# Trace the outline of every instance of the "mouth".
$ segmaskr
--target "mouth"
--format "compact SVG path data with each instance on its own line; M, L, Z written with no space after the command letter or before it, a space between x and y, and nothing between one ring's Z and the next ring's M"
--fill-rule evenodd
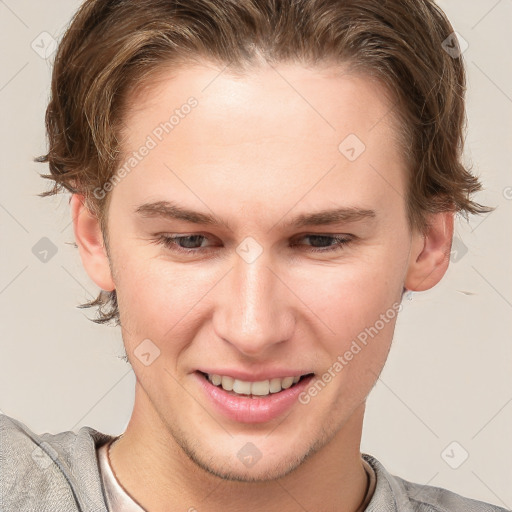
M199 370L195 372L212 385L223 390L227 394L240 397L249 397L255 399L267 397L269 395L274 394L278 395L285 390L293 388L301 383L305 380L310 380L314 375L314 373L309 373L293 377L276 378L259 381L244 381L228 376L223 376L216 374L209 374Z
M207 401L216 412L229 420L239 423L250 424L265 423L276 419L292 408L300 401L300 397L305 391L315 377L314 373L263 380L252 382L239 380L229 376L221 376L217 374L210 374L196 369L194 375ZM237 373L234 369L229 373Z

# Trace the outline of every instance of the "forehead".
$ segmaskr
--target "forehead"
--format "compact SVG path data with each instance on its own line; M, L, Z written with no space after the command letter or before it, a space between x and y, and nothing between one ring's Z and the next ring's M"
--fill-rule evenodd
M380 124L380 131L385 130L392 136L397 127L392 100L388 89L376 80L366 75L355 74L340 66L305 67L297 64L262 65L243 74L236 74L228 69L206 64L182 65L176 68L161 68L150 82L127 98L128 111L125 117L126 134L132 135L130 128L145 127L147 131L157 124L167 119L191 97L196 98L201 108L194 111L193 119L186 124L194 126L187 137L189 144L198 143L203 132L208 132L217 144L222 138L241 143L246 142L251 143L260 135L267 138L279 136L306 134L311 141L336 142L348 129L363 135ZM186 131L186 126L174 131Z
M196 201L199 193L212 198L229 194L231 206L250 203L254 207L263 207L270 201L292 201L311 189L310 200L320 195L329 203L347 196L365 192L368 200L382 201L386 186L395 189L395 194L404 188L404 169L397 141L396 121L389 96L383 86L367 77L349 73L340 67L308 68L295 64L265 65L244 75L234 75L221 68L206 64L162 71L154 82L141 93L128 98L128 114L125 118L122 145L125 161L151 139L151 149L118 188L130 188L134 194L156 197L160 192L178 189ZM184 108L193 97L196 106Z

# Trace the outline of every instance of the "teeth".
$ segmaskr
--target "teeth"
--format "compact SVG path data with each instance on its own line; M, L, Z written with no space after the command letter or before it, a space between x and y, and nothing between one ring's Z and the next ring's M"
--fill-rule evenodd
M255 395L264 396L268 395L270 392L270 384L269 380L264 380L266 381L255 382L251 384L250 385L250 390L251 394ZM250 393L245 393L248 394Z
M270 380L270 386L269 384L270 391L271 393L275 393L281 391L282 389L281 383L282 379L278 378L274 378Z
M287 389L298 382L301 376L280 378L275 378L268 380L253 382L242 381L228 376L222 376L215 374L208 374L208 380L216 386L220 386L227 391L232 391L238 394L249 395L266 396L270 394L279 392L283 389Z
M283 389L286 389L290 387L293 383L293 377L287 377L282 380L282 384L281 385Z
M235 379L234 382L233 386L233 390L235 393L242 394L251 394L251 384L250 382L246 382Z
M223 388L227 391L229 391L233 390L234 383L234 379L228 376L225 376L221 377L221 384ZM211 377L213 378L214 377L219 377L221 376L215 375Z

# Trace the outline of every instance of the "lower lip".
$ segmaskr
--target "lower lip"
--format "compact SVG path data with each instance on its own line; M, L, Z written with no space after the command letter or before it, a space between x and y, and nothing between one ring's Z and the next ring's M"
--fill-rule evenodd
M194 372L200 384L216 409L225 416L235 421L242 423L260 423L267 422L278 417L291 408L293 404L297 401L298 397L307 387L314 375L301 379L298 383L287 389L285 389L278 393L272 393L268 395L254 398L241 396L235 396L228 393L222 388L214 385L200 372Z

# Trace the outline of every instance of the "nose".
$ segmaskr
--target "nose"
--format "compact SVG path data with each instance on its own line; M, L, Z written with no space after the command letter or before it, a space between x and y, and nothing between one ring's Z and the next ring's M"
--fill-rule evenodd
M295 325L297 299L286 285L286 277L277 265L273 265L265 251L255 261L247 262L241 257L235 256L234 266L224 280L223 286L219 289L214 316L214 322L216 333L220 338L234 346L244 355L256 359L268 359L276 345L291 338Z

